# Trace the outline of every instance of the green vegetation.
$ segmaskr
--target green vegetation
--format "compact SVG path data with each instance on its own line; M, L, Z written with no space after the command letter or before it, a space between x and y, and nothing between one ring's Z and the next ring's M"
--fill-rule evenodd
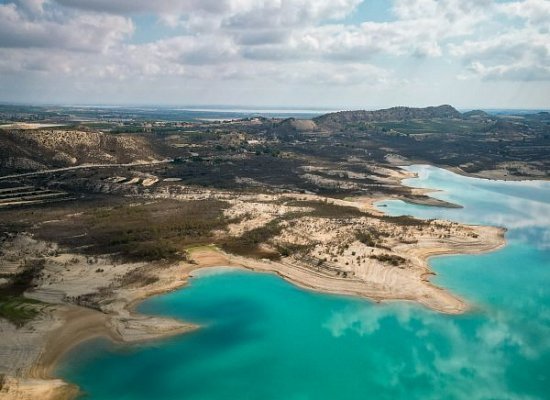
M374 237L372 233L371 232L359 231L359 230L355 232L355 238L360 242L364 244L369 247L374 247L376 246L376 242Z
M321 218L341 218L360 217L371 216L369 213L362 211L355 207L337 205L327 201L319 201L308 200L304 201L291 201L285 204L288 206L313 208L312 212L304 212L303 215ZM290 214L295 216L295 213Z
M5 276L9 279L9 283L0 288L0 317L8 320L18 327L22 326L27 322L33 319L44 305L42 302L24 297L23 293L32 286L32 282L41 272L44 266L44 260L40 258L34 259L25 259L22 267L22 271L15 275L11 276Z
M16 296L0 295L0 318L6 319L18 327L20 327L37 316L44 304L36 300L26 298L22 296Z
M403 226L413 226L417 227L430 225L431 220L424 220L415 218L411 216L403 215L405 216L385 216L380 217L381 220L388 223Z
M186 246L212 243L212 230L225 228L223 213L226 203L217 200L183 201L162 200L150 203L134 204L123 204L112 207L103 207L89 210L71 218L44 224L38 230L38 237L48 240L52 240L75 249L85 254L111 254L122 259L132 261L149 261L183 259L185 255L182 249Z
M281 222L299 218L305 216L321 218L345 218L362 217L370 215L354 207L341 206L325 201L306 201L291 201L284 203L288 206L295 207L304 207L311 208L311 211L304 211L290 212L262 226L243 233L240 237L226 239L222 244L222 248L226 251L231 253L249 257L275 259L292 255L298 253L306 252L312 245L299 245L288 243L276 245L276 250L269 250L262 247L282 231Z
M270 239L277 235L281 232L282 228L279 220L273 220L263 226L250 230L244 233L239 237L231 238L226 239L222 246L225 251L235 254L252 257L259 258L277 259L280 257L279 253L262 249L260 245L265 243Z
M192 254L193 252L205 250L217 250L218 248L216 245L212 244L209 244L205 245L193 245L185 247L185 250L187 254Z
M286 257L299 254L305 254L315 246L315 244L300 244L288 243L285 243L277 245L277 249L281 257Z
M406 260L402 257L395 255L386 254L383 254L379 255L370 255L369 257L372 259L376 259L382 262L388 263L394 266L398 266L405 262Z

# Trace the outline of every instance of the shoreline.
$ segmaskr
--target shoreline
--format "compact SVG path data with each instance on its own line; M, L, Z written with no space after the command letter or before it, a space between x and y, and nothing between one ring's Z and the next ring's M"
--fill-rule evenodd
M453 173L466 177L480 179L488 181L501 182L533 182L542 181L546 182L550 181L550 177L547 175L533 176L535 175L513 175L507 174L504 170L492 169L481 170L477 172L472 173L464 171L463 168L444 165L432 164L433 166L444 169ZM417 164L408 164L411 165L419 165ZM427 166L431 164L423 164Z
M67 318L62 326L50 333L38 361L31 367L28 374L17 382L4 382L15 387L16 393L7 393L6 399L22 400L35 398L41 396L43 400L52 399L71 400L82 394L78 387L55 376L55 369L66 354L82 343L97 338L103 337L119 345L137 344L155 340L161 340L175 335L184 334L200 327L192 326L182 321L176 321L183 325L180 330L165 332L137 341L127 341L106 325L107 315L74 305L74 309L62 311L63 314L71 314L71 319ZM200 256L207 259L189 269L185 281L176 287L171 286L163 290L155 290L147 293L128 304L127 309L131 315L142 315L135 312L135 308L143 301L150 297L185 288L188 278L193 276L194 272L208 268L225 267L239 267L258 273L272 273L294 285L308 291L363 298L375 302L410 301L445 314L456 315L468 311L469 305L463 300L444 289L432 284L429 278L435 274L428 266L423 274L419 276L419 281L439 294L438 301L446 300L454 304L449 307L441 306L428 299L409 297L397 297L370 290L361 283L322 276L313 284L300 276L292 273L292 269L300 267L292 266L284 271L275 267L279 264L230 255L216 250L199 250ZM492 249L434 250L425 252L424 259L444 255L473 254L497 250L506 244L502 243ZM81 330L87 326L86 332ZM335 284L332 288L329 283Z
M194 272L212 267L239 267L261 273L273 273L292 284L309 291L365 298L374 302L401 301L411 301L441 313L452 315L460 314L468 311L470 307L466 301L431 282L430 277L435 275L429 264L429 258L444 255L475 254L494 251L506 245L504 228L473 225L467 225L480 234L479 240L467 243L452 239L411 245L401 249L403 255L411 256L415 264L414 272L408 272L395 268L380 282L331 276L285 259L278 261L261 260L228 254L212 246L204 246L188 249L191 262L182 262L166 267L151 268L159 281L145 287L117 289L113 295L103 300L114 303L101 311L79 306L66 304L58 307L53 313L59 325L45 333L39 355L21 378L8 377L0 391L7 400L26 400L40 397L44 400L55 399L73 399L81 393L79 388L55 376L56 367L66 354L80 344L93 338L104 337L117 344L135 344L161 339L191 331L200 327L183 321L146 315L136 312L137 305L149 297L184 288ZM384 198L356 198L352 204L379 212L371 204Z
M504 228L480 227L495 230L500 241L478 246L460 247L418 248L418 256L425 265L424 271L419 275L414 283L421 289L416 296L400 296L390 290L385 291L361 281L332 277L312 271L300 266L282 262L268 262L229 254L208 245L190 250L192 263L186 263L180 271L179 281L165 285L157 285L153 288L147 287L138 290L136 297L124 306L130 318L157 318L136 312L136 306L150 297L185 288L189 280L196 272L210 268L229 267L238 267L258 273L271 273L300 288L313 292L358 297L377 303L399 301L413 302L443 314L456 315L469 311L470 306L466 301L431 282L430 277L435 275L428 263L429 258L446 255L475 254L495 251L505 246ZM39 394L43 400L54 399L71 400L82 394L78 387L55 376L55 369L66 354L82 343L97 338L103 337L118 345L138 344L154 340L160 340L201 328L183 321L172 320L179 328L159 332L137 340L132 340L117 331L115 325L109 324L109 320L117 317L79 306L69 306L62 310L55 310L63 316L64 323L56 329L48 333L43 349L38 359L29 370L28 374L17 383L11 382L12 386L18 386L15 393L8 392L6 399L20 400L36 398Z
M390 164L401 168L416 165L429 165L435 167L466 177L498 182L523 182L550 181L550 176L544 173L531 175L527 174L521 174L515 175L511 174L504 168L483 169L476 172L467 172L459 166L453 166L445 164L433 163L429 163L424 160L404 159ZM403 171L408 172L404 168Z
M209 249L195 251L193 260L198 261L199 266L195 271L204 268L225 266L230 267L239 267L261 273L273 273L290 283L298 287L315 292L359 297L376 302L395 301L412 301L438 312L451 315L457 315L468 311L470 307L467 302L447 290L432 283L429 277L436 275L429 265L429 259L438 256L470 254L481 254L496 251L506 246L505 233L507 229L496 227L490 227L475 225L468 225L488 231L493 231L492 241L476 245L464 245L414 249L414 255L418 257L423 267L421 273L417 274L413 284L418 285L417 296L407 296L388 288L375 287L369 282L344 278L339 278L316 272L303 266L286 262L263 261L229 254L222 251Z
M42 333L39 354L19 377L5 376L3 384L0 388L0 398L8 400L33 400L37 398L44 400L71 400L83 394L77 386L56 376L55 371L61 360L74 348L87 341L98 338L104 338L118 345L136 345L166 338L198 329L197 325L179 320L138 313L135 309L143 301L150 297L185 287L192 265L179 263L165 269L159 268L160 283L135 289L122 289L124 294L105 299L108 301L121 302L115 306L116 312L109 313L73 304L64 304L56 307L50 314L57 323L53 328ZM130 299L123 301L128 294Z

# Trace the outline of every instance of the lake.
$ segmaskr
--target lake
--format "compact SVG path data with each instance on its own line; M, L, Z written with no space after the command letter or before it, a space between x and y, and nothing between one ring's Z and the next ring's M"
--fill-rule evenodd
M199 271L186 288L145 301L138 308L143 313L175 317L201 324L202 328L192 333L142 345L121 347L100 339L86 342L68 354L57 370L57 375L80 386L89 399L453 399L550 399L550 182L519 182L491 181L465 177L431 166L407 166L419 177L405 181L407 185L442 190L433 196L462 205L461 209L422 206L391 200L378 203L390 215L412 215L423 218L443 218L466 223L497 225L507 227L507 245L499 251L478 255L432 257L430 264L437 274L433 281L466 299L473 307L467 314L456 316L439 314L412 303L402 302L375 303L361 299L315 293L298 288L271 274L260 274L237 269L221 268Z

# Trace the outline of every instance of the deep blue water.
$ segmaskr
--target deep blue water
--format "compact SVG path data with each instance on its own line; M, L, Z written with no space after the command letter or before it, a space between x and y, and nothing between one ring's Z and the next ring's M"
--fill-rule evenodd
M275 276L223 268L203 272L192 279L189 287L145 301L139 308L144 313L171 316L202 324L203 328L190 334L140 346L117 347L100 340L90 341L69 354L58 370L58 375L79 385L90 399L454 399L550 399L550 182L495 182L464 177L433 167L415 166L410 168L419 173L419 178L407 181L409 185L442 189L435 196L465 206L461 210L412 205L397 201L386 201L383 210L393 215L408 214L426 218L445 218L468 223L494 224L507 227L507 246L495 252L479 255L436 257L430 261L436 273L435 282L462 296L474 305L473 311L461 316L442 315L411 303L395 302L376 304L360 299L319 294L299 289Z

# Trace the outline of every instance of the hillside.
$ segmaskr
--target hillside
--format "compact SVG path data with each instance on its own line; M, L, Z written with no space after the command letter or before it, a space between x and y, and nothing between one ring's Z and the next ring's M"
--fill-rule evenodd
M33 170L51 167L64 167L90 163L123 163L139 161L151 161L158 158L149 141L142 137L134 135L116 135L100 132L93 132L77 130L38 130L11 129L7 130L0 130L0 167L4 172Z
M432 119L436 118L449 119L462 119L462 114L453 107L449 105L440 105L440 106L421 108L399 107L394 107L387 109L372 111L361 110L353 111L342 111L323 115L315 118L315 123L326 128L334 128L339 126L361 122L374 122L397 121L403 121L417 119Z
M484 111L480 110L473 110L463 113L462 116L463 118L472 119L490 119L491 117L489 114Z

